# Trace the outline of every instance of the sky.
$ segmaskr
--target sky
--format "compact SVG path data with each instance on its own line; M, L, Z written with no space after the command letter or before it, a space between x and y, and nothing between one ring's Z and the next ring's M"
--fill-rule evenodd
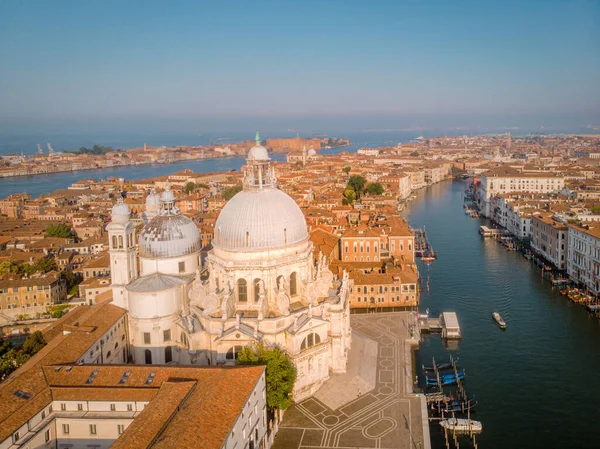
M218 1L5 0L0 2L0 130L52 127L105 129L162 128L166 130L219 127L232 129L264 123L282 127L298 124L351 123L353 127L406 126L434 123L440 126L474 125L481 122L518 126L521 122L600 125L600 0L375 1L288 0Z

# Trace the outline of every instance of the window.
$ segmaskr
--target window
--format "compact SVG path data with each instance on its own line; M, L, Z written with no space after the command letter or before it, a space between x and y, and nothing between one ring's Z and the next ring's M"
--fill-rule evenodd
M83 404L79 403L78 405L77 403L77 407L78 411L83 411Z
M62 411L66 411L66 403L62 403L60 404L61 410Z
M237 283L238 283L238 301L241 302L247 302L247 283L245 279L239 279Z
M165 348L165 363L170 363L172 360L172 348L169 346Z
M301 345L301 350L307 349L315 345L320 343L320 337L317 333L312 333L306 336Z
M63 424L62 427L62 433L65 434L69 434L69 424Z
M97 433L96 425L94 424L90 424L89 427L90 431L90 435L96 435Z
M254 279L253 284L254 295L254 299L257 303L258 302L260 298L261 288L261 280L257 278L258 279Z
M229 349L226 354L226 360L232 360L237 359L238 353L242 350L242 346L238 346L240 345L236 346L235 346Z
M133 404L127 404L127 411L133 411Z
M20 435L18 431L13 434L14 441L15 443L20 439Z
M144 344L151 344L151 334L146 332L142 334L144 335L143 336Z
M116 411L116 406L113 402L113 404L110 404L110 410L112 411Z
M145 352L145 364L152 364L152 352L148 349L146 349Z
M118 246L120 249L123 248L123 237L124 236L120 235L118 237Z
M114 236L113 234L112 239L112 245L113 249L117 248L118 247L117 242L117 236Z
M290 294L291 296L295 296L297 293L297 274L296 272L292 272L292 273L290 276Z
M47 429L45 432L45 442L49 442L50 441L51 433L50 434L50 429Z
M184 347L188 348L189 347L187 335L183 332L182 332L180 336L181 343Z
M117 425L117 430L119 435L123 434L124 430L124 425L120 424L121 425Z
M184 273L185 271L185 262L179 262L179 273Z
M170 342L171 340L171 331L170 329L168 330L164 330L163 333L163 341L166 342Z

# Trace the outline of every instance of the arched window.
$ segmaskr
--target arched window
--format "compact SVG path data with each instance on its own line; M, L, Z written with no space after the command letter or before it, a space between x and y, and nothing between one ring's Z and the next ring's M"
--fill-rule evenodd
M247 292L247 283L245 279L239 279L237 283L238 285L238 301L241 302L247 302L248 297Z
M115 235L113 235L112 238L112 245L113 249L116 249L118 246L117 240L117 236Z
M257 278L258 279L254 279L253 284L254 297L254 301L258 302L260 298L261 284L261 280Z
M180 338L181 343L184 347L189 348L189 345L187 335L183 332L182 331Z
M145 364L152 364L152 355L151 350L147 349L145 351Z
M123 248L123 237L124 236L120 235L118 237L118 243L119 248Z
M307 349L315 345L320 343L320 337L317 333L312 333L306 336L301 345L301 350Z
M168 345L165 349L165 363L168 363L172 361L172 348L169 346Z
M296 272L292 272L290 276L290 294L291 296L295 296L297 293L297 274Z
M110 358L112 354L111 351L108 351L106 355L107 360L108 359Z
M229 349L226 354L226 360L237 360L239 351L243 350L242 349L242 346L234 346Z

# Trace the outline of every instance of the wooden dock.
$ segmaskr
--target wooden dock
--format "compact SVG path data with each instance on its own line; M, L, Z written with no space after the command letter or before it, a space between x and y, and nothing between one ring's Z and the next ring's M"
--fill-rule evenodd
M443 338L450 339L461 339L461 332L457 317L455 312L444 312L437 318L426 315L424 316L419 316L418 321L420 331L426 333L441 333Z

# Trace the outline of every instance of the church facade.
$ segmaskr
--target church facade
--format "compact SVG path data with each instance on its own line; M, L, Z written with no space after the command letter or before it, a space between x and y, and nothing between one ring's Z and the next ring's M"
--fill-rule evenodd
M258 142L248 153L242 190L227 203L216 222L213 248L202 264L200 234L195 224L176 209L174 195L168 186L159 197L154 191L146 199L145 223L137 238L128 207L121 200L113 207L111 223L107 226L110 248L113 302L128 311L129 333L134 364L226 365L235 363L237 352L244 346L258 342L268 346L276 345L285 350L298 372L293 399L299 401L311 395L334 373L346 371L347 353L351 343L349 299L351 281L345 273L338 281L329 269L324 256L315 257L303 214L293 199L277 188L275 174L267 150Z

